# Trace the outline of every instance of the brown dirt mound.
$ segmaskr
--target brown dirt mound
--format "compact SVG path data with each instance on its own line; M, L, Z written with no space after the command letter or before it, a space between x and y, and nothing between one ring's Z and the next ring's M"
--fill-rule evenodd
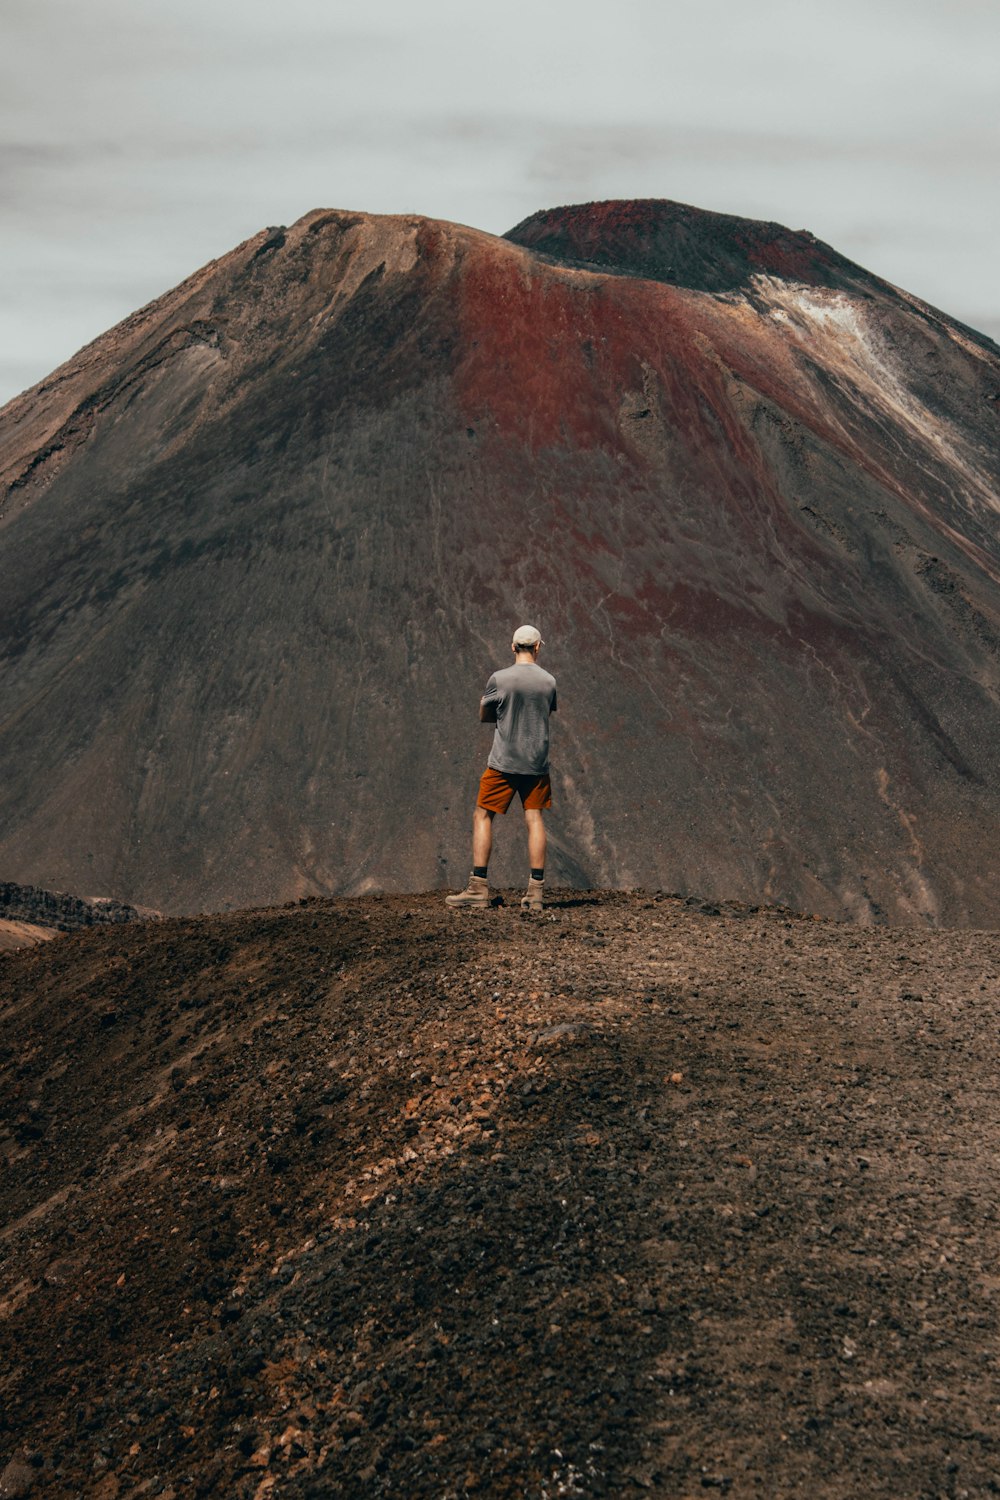
M14 950L34 945L56 936L57 929L19 920L11 920L0 918L0 951Z
M995 1154L1000 1128L995 1072L1000 937L993 933L863 930L768 909L723 908L646 895L557 894L543 919L522 918L512 900L483 913L451 914L433 897L370 898L82 932L0 962L0 1158L5 1160L0 1262L0 1472L34 1496L528 1496L532 1495L981 1496L998 1492Z

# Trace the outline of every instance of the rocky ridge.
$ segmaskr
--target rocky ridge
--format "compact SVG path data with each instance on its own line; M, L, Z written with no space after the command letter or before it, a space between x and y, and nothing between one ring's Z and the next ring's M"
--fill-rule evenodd
M101 897L87 899L7 882L0 882L0 917L10 920L20 920L66 932L95 925L124 923L137 920L145 914L128 904Z
M133 907L104 898L85 900L62 893L55 893L5 882L0 884L0 951L7 951L43 942L58 934L97 924L129 921L156 914L149 912L141 913Z
M304 902L281 909L88 929L0 962L0 1148L5 1184L0 1242L0 1470L31 1496L418 1496L698 1495L985 1497L996 1492L997 1222L992 1164L1000 1137L994 1077L1000 941L995 933L865 930L784 911L639 894L558 891L541 921L521 917L509 892L489 912L454 915L435 896Z

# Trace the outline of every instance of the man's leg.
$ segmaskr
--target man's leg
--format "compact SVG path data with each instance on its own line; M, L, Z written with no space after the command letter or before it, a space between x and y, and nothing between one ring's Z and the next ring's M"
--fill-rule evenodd
M495 812L477 805L474 810L472 844L472 859L474 871L479 871L485 876L491 854L492 842L492 828Z
M530 873L527 891L521 902L522 909L540 911L543 905L544 877L544 868L546 853L546 832L542 810L525 808L524 812L527 835Z
M544 870L547 838L542 809L525 809L524 814L527 832L529 863L532 870Z
M492 827L494 812L478 805L474 808L472 843L473 870L466 889L459 894L446 896L446 904L454 908L489 906L487 871L492 845Z

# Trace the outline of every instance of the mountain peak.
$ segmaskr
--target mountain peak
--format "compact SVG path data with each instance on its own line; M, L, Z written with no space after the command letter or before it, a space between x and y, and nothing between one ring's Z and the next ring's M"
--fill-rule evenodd
M806 231L792 231L779 224L710 211L665 199L605 200L535 212L503 237L563 264L594 266L606 272L639 276L707 292L730 292L746 286L755 274L773 275L810 285L831 286L842 284L846 273L868 275Z

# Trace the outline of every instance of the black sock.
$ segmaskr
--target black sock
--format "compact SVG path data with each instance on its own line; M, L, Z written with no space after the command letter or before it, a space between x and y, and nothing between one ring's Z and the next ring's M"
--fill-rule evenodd
M531 878L540 882L544 880L544 867L540 868L532 868L530 871Z
M487 874L487 866L474 866L472 871L473 877L486 878Z

